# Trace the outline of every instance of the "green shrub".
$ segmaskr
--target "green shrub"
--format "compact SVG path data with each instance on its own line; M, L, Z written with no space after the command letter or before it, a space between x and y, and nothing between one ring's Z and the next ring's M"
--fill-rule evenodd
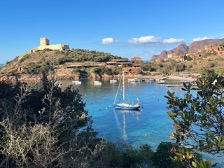
M26 59L30 58L30 55L28 54L24 55L19 61L19 63L21 63L25 61Z
M176 64L174 67L176 72L180 72L185 70L186 66L185 64Z
M224 47L224 41L222 42L220 42L219 46Z
M184 60L191 61L192 59L192 57L188 56L184 56Z
M209 67L213 68L214 66L215 68L215 63L211 62L209 65Z

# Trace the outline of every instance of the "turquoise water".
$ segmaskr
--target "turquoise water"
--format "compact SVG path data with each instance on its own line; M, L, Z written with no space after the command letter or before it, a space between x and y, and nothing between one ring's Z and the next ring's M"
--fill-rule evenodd
M118 86L118 83L110 84L108 80L102 81L102 86L94 86L94 81L88 80L83 80L81 85L73 85L79 90L82 95L83 99L86 104L86 109L92 117L94 129L99 132L99 137L103 137L107 140L120 143L125 142L135 147L137 147L142 144L149 144L155 151L160 142L171 141L169 138L170 134L173 130L172 125L172 120L168 117L166 108L167 104L164 96L167 95L168 88L171 92L175 92L175 96L182 97L184 93L179 87L169 88L162 84L158 84L154 81L150 82L130 83L126 82L128 89L127 96L135 101L137 97L140 99L141 107L140 111L120 111L114 110L114 106L113 104L116 94ZM224 166L220 157L216 157L212 155L206 154L202 154L207 158L213 161L213 163L219 163L221 167ZM61 86L65 86L73 83L70 81L61 81L66 83Z
M79 89L81 94L83 95L83 99L86 104L86 108L94 121L93 126L95 130L99 132L99 137L103 137L108 140L116 142L117 141L123 141L134 146L138 146L145 143L149 144L155 150L161 141L170 141L169 138L170 134L172 131L172 121L168 118L166 108L166 100L163 96L167 94L167 88L163 85L158 84L155 82L150 82L130 83L126 82L127 88L127 95L130 99L135 101L137 97L140 99L141 107L140 111L126 112L114 110L113 102L118 88L118 83L110 84L109 81L102 81L102 86L94 86L92 80L84 80L81 85L75 86ZM180 88L168 88L172 91L181 96L183 93Z

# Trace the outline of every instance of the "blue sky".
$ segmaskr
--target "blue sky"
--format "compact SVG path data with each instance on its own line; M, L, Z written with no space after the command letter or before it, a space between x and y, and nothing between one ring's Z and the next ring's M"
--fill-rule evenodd
M51 44L61 43L65 44L69 44L70 48L77 48L107 52L116 55L128 58L135 56L140 56L145 61L149 60L152 55L157 54L164 50L172 49L182 42L189 44L193 41L208 38L224 38L223 8L224 4L224 0L187 0L183 1L179 0L107 0L35 0L0 0L0 63L4 63L13 59L26 51L39 45L39 41L40 37L47 37Z

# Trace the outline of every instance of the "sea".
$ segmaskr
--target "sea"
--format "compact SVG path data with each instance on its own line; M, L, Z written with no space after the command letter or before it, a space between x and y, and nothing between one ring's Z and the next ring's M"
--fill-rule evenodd
M139 111L128 111L116 110L114 106L115 97L121 97L122 93L118 89L119 82L111 84L109 80L102 80L102 85L94 85L94 80L81 80L82 84L78 85L72 84L72 81L61 81L61 87L65 87L69 85L74 85L75 88L79 90L83 100L86 104L85 108L88 112L88 115L92 117L94 130L98 132L98 137L102 137L109 141L117 143L126 143L131 145L134 147L138 147L143 144L148 144L155 151L158 146L161 142L175 142L170 139L170 135L173 130L172 126L173 122L167 115L167 99L163 96L167 95L167 91L174 92L177 97L183 97L184 93L180 87L168 87L164 84L159 84L155 81L129 82L125 80L125 96L130 100L136 101L137 97L140 101L141 106ZM224 166L220 157L203 153L203 156L220 165Z
M92 118L93 122L93 128L98 132L99 132L98 136L114 142L124 142L129 144L135 147L137 147L143 144L149 144L155 150L161 141L171 141L169 138L172 131L173 131L172 124L172 120L168 117L166 108L167 104L167 99L163 96L167 95L168 88L163 84L157 84L156 81L140 82L131 82L125 81L125 97L131 101L135 102L138 97L140 101L141 106L139 111L127 111L117 110L114 108L114 104L116 93L118 100L121 99L122 91L121 93L118 89L119 82L111 84L109 80L102 80L102 85L94 85L94 80L82 80L82 85L74 85L75 88L77 88L82 96L83 100L86 104L86 109L88 113ZM183 92L181 88L177 87L176 88L172 87L174 88L169 88L170 91L175 93L178 96L183 96ZM73 82L71 81L62 81L62 88Z

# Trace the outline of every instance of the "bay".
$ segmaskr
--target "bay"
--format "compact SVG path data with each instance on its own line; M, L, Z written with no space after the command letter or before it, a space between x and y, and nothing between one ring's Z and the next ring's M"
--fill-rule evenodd
M74 85L74 87L78 89L82 95L83 100L86 104L86 109L91 117L92 116L94 130L100 133L97 135L104 138L109 141L117 143L126 143L131 145L134 147L138 147L143 144L149 144L154 151L155 151L158 146L161 142L175 142L169 139L170 135L173 130L172 125L173 124L172 120L168 117L166 108L167 104L167 99L163 96L167 95L167 91L175 92L175 96L179 97L183 97L184 93L180 87L168 87L164 84L158 84L154 81L146 82L125 82L128 91L128 95L129 99L135 100L139 97L141 106L140 111L119 111L114 109L114 101L119 83L110 84L109 80L102 80L102 85L94 86L94 80L82 80L82 85ZM224 164L222 160L219 155L213 155L206 153L201 153L204 157L210 160L214 163L218 163L217 167L224 167ZM73 83L70 81L61 81L65 83L61 85L64 87Z
M138 147L143 144L149 144L154 151L155 151L161 142L175 142L169 139L170 135L173 130L172 125L173 124L172 120L168 117L166 108L167 104L167 99L163 96L167 95L167 91L174 92L176 97L183 97L184 93L180 87L168 87L164 84L158 84L154 81L146 82L132 82L132 83L125 81L125 84L128 89L128 98L136 101L136 98L140 99L141 106L140 111L123 111L115 110L113 103L116 95L119 83L110 84L109 80L102 80L102 85L94 85L94 80L81 80L82 84L78 85L73 84L71 80L64 80L59 82L62 89L66 88L68 85L72 85L79 90L83 100L86 104L85 108L88 112L88 115L92 117L94 130L98 132L98 137L104 138L109 141L120 144L124 142L133 146L134 147ZM200 153L207 159L211 160L214 163L218 163L217 167L224 167L223 156L204 153L197 151Z
M140 98L141 107L140 111L122 111L114 110L113 102L118 88L118 83L110 84L108 80L103 80L102 85L98 86L94 86L94 80L83 80L81 85L74 85L74 87L78 89L82 95L83 99L86 104L86 109L92 117L93 121L93 128L99 133L99 137L102 137L110 141L117 142L125 142L136 147L142 144L149 144L155 150L161 141L170 141L169 137L172 130L172 122L168 117L166 108L167 104L164 95L166 95L168 90L164 85L158 84L154 81L150 82L146 82L132 83L125 81L128 88L127 96L131 99L136 100L136 98ZM175 93L177 96L181 96L183 93L181 88L169 88L170 91ZM73 83L70 81L63 81L62 86L67 85Z

